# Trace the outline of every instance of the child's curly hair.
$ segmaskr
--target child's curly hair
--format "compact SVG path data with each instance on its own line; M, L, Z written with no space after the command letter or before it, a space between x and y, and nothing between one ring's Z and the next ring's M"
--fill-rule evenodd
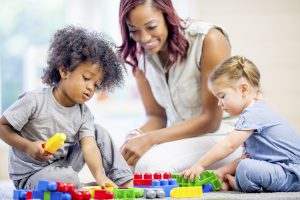
M100 85L100 90L111 91L114 87L123 85L123 66L120 61L120 60L115 52L115 46L110 42L104 39L103 35L95 32L91 32L81 27L69 26L59 30L55 33L51 46L48 51L48 66L44 70L44 74L42 77L42 82L50 86L57 86L61 78L59 72L59 67L64 66L67 71L72 72L80 63L88 61L99 65L102 69L103 79Z

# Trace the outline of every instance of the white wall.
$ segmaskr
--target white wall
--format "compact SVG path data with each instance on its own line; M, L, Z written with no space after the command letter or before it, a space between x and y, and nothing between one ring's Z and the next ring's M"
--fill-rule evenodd
M271 107L285 118L300 132L300 93L300 18L300 0L253 0L249 1L243 0L180 0L175 0L175 7L181 8L181 4L189 4L188 9L178 9L178 12L181 16L194 18L219 24L225 28L229 35L234 54L242 54L251 59L260 69L262 76L262 86L264 98Z

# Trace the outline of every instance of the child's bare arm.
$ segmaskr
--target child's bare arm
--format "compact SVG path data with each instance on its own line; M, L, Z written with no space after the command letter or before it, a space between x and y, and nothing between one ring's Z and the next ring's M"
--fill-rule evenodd
M234 131L225 138L212 147L206 154L201 157L199 161L190 168L183 171L181 174L182 175L186 178L190 177L191 180L194 180L195 177L199 178L200 175L206 168L219 161L226 157L235 151L244 141L248 139L248 137L252 134L253 130L248 130L250 131Z
M9 145L14 147L21 151L23 151L36 160L41 161L45 161L49 159L50 157L44 150L42 147L43 141L34 141L34 142L27 140L28 139L22 137L14 131L11 125L3 115L0 119L0 138Z
M117 187L115 183L108 178L105 174L103 167L102 160L102 156L98 148L94 137L85 137L80 140L81 146L82 151L84 159L88 166L92 174L95 179L97 184L100 186L110 186Z

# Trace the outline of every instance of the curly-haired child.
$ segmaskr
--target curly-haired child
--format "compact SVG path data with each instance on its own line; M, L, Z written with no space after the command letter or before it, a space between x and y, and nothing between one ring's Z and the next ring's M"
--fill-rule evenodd
M107 131L94 123L93 115L84 103L91 99L97 90L111 90L115 87L121 85L123 80L123 69L111 43L107 42L100 34L88 31L80 27L69 26L56 32L48 53L48 66L44 69L43 82L51 87L24 93L4 113L0 120L0 138L10 145L9 168L9 174L17 189L30 188L36 188L38 181L42 179L69 182L81 187L78 173L86 162L95 180L96 185L104 186L108 184L114 186L119 185L132 186L132 174L118 149L113 143ZM65 143L60 149L51 155L47 154L41 145L57 132L64 132L67 136Z

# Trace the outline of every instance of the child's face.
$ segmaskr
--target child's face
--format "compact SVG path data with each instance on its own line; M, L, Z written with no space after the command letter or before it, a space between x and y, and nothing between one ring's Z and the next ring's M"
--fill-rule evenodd
M233 87L227 87L216 84L212 84L210 87L211 92L217 97L218 101L218 106L219 106L226 112L230 115L232 116L239 115L246 107L247 103L246 99L245 99L241 88L237 86L238 87L231 88Z
M86 102L92 98L96 90L98 89L102 79L102 72L100 68L99 69L99 64L94 64L90 62L86 62L79 64L75 70L71 72L61 73L61 79L58 88L62 93L59 93L60 96L58 97L59 101L62 105L67 107L72 106L76 104L82 104Z

